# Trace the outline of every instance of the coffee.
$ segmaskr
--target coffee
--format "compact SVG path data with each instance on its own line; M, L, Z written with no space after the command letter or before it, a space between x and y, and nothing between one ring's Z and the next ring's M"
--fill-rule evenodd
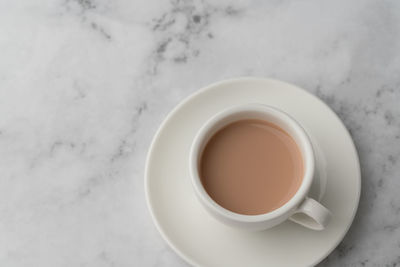
M236 213L247 215L256 215L269 212L280 207L293 197L302 182L303 172L303 160L299 149L292 137L277 125L261 120L247 119L234 122L226 126L213 135L206 145L201 157L200 168L200 175L203 186L211 198L221 206Z

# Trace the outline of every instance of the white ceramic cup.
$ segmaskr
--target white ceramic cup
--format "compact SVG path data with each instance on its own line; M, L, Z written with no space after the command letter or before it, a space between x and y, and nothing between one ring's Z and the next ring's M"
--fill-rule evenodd
M307 196L314 177L315 159L310 139L304 130L298 122L286 113L273 107L260 104L247 104L230 108L219 113L210 118L198 132L193 142L190 153L190 168L191 178L194 190L201 203L215 218L228 225L244 229L253 230L262 230L270 228L283 222L288 219L313 230L323 230L327 225L331 216L331 212L315 200ZM291 136L299 147L303 159L304 169L304 175L300 187L291 199L282 206L268 213L257 215L245 215L236 213L224 208L215 202L208 194L204 188L200 179L199 172L199 165L202 153L206 144L209 140L218 130L231 123L242 119L258 119L267 121L279 126Z

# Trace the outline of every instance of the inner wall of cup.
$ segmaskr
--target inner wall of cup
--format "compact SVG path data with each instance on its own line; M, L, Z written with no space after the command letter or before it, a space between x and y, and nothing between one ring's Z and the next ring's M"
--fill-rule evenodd
M309 160L307 157L305 144L304 143L305 140L301 138L291 123L277 116L269 113L265 113L257 111L244 111L237 113L231 114L221 119L222 120L215 121L213 125L211 125L204 137L201 145L199 150L199 154L197 164L197 169L200 177L199 169L202 155L205 147L211 137L221 129L233 122L241 120L252 119L257 119L266 121L275 124L281 128L293 138L297 145L300 150L303 161L304 174L308 171L306 170L307 166L306 161Z

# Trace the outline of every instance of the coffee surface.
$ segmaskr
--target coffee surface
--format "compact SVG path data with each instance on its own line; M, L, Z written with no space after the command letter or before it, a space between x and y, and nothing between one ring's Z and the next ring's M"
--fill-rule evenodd
M291 199L298 189L302 181L303 173L303 162L299 148L291 136L278 126L268 122L260 120L248 119L232 123L219 130L207 143L202 155L200 165L200 174L203 185L207 192L213 200L226 209L240 214L255 215L266 213L278 208Z

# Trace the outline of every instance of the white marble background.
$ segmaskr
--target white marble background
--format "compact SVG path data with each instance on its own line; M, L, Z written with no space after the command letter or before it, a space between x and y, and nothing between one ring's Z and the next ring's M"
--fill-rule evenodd
M356 220L343 242L320 266L400 266L400 1L249 1L245 1L68 0L0 1L0 267L62 267L187 266L164 243L152 223L145 202L143 184L143 172L147 150L155 130L169 111L182 99L206 84L229 77L248 75L277 78L296 84L319 96L338 113L352 133L360 155L363 179L362 197Z

